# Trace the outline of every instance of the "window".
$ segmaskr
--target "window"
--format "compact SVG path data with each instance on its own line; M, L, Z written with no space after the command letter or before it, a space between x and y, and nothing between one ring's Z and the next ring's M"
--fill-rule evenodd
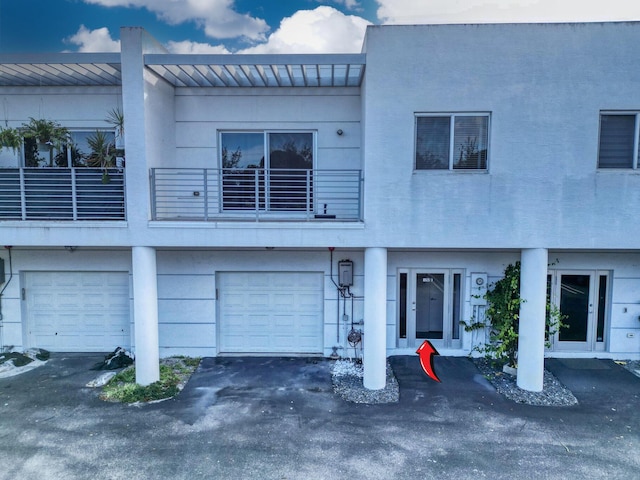
M105 158L111 159L111 166L121 166L121 161L116 158L122 156L122 151L117 151L115 145L115 135L114 131L78 130L69 130L69 142L60 149L50 145L39 145L34 138L25 138L24 145L25 166L30 167L102 167L98 153L102 152L103 162Z
M639 114L635 113L612 113L610 114L601 114L600 119L600 130L598 164L598 168L625 168L634 169L639 168L638 161L638 131L639 125L638 118Z
M416 136L415 169L420 170L487 170L487 163L489 118L489 114L445 114L441 115L416 115Z
M310 132L279 132L221 132L220 137L220 162L222 169L223 208L226 210L311 211L313 203L313 176L314 134Z

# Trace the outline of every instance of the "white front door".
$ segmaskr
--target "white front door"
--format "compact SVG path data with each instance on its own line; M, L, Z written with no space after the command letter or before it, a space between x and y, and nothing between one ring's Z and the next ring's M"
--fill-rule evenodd
M129 348L131 336L129 286L129 276L127 272L25 272L22 293L26 314L26 344L30 347L35 347L58 352L105 352L112 351L117 347Z
M218 344L220 353L265 354L321 354L323 350L323 284L324 278L322 273L309 272L224 272L217 274L217 283L219 303L219 340Z

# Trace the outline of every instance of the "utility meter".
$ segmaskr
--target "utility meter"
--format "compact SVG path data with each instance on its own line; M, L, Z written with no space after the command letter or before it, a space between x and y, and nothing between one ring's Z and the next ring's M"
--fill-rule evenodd
M471 273L471 292L470 305L479 305L483 306L487 304L485 296L487 292L487 287L488 277L486 273Z
M349 287L353 285L353 262L350 260L342 260L338 262L339 286L342 287Z

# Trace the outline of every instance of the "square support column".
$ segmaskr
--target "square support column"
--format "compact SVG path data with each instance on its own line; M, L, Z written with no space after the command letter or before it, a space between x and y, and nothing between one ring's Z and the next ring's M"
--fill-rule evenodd
M519 321L517 385L523 389L531 391L542 391L543 386L545 338L547 287L548 250L541 248L525 249L521 251L520 297L524 300L520 307Z
M159 380L158 302L157 285L156 252L154 248L148 247L132 247L133 296L134 310L135 350L136 382L141 385L148 385Z
M364 321L363 362L364 374L363 383L364 387L371 390L384 389L386 382L386 326L387 274L387 248L365 248L364 305Z

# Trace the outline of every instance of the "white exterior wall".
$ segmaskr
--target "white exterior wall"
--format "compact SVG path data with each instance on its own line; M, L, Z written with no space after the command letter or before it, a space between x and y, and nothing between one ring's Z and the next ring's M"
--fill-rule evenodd
M217 334L216 273L246 271L295 271L322 272L324 276L324 354L328 356L336 344L346 348L345 337L352 325L341 323L340 328L340 341L337 340L337 319L342 316L344 307L331 280L328 250L273 250L269 251L213 250L181 250L161 250L157 251L159 331L160 356L183 355L215 356L217 352ZM610 310L605 325L605 351L584 353L547 351L546 356L593 356L619 358L640 358L640 253L571 253L550 251L551 270L594 270L613 273L610 278L611 298ZM2 296L3 330L3 343L21 348L25 335L20 296L21 276L26 271L131 271L131 253L126 250L104 250L80 248L71 253L61 249L32 249L14 248L12 252L14 277ZM388 256L387 297L387 354L413 355L416 348L399 348L397 316L398 269L409 268L426 270L459 269L463 271L463 294L462 319L468 321L474 313L470 301L470 272L487 272L490 284L500 279L506 265L519 261L519 252L390 252ZM334 279L337 279L337 261L346 258L353 260L355 269L353 293L357 298L364 294L363 251L335 250L334 255ZM442 355L467 355L472 347L470 334L462 331L462 349L438 349ZM354 300L354 321L364 319L362 297ZM5 275L9 278L8 253L4 248L0 255L5 261ZM338 351L344 355L353 355L353 348ZM346 312L351 318L351 302L346 302Z
M552 348L546 351L546 356L559 357L592 356L619 358L640 358L640 253L574 253L549 251L549 271L560 270L574 271L585 270L609 273L610 305L605 323L605 350L600 352L592 351L579 353L557 351ZM425 270L460 269L464 271L463 290L462 294L463 302L461 316L467 322L472 318L473 308L470 304L470 273L475 272L483 272L488 274L489 285L500 279L507 265L520 260L519 252L426 252L389 252L389 267L387 305L387 354L415 354L415 348L398 348L398 281L397 270L411 268ZM472 335L462 331L462 349L438 349L441 355L466 355L472 347Z
M30 117L53 120L70 129L113 129L106 119L109 111L122 106L122 96L120 87L0 87L0 101L6 105L7 119L9 126L16 128L29 121ZM90 222L75 223L71 222L23 221L2 221L3 243L8 245L45 246L81 245L88 246L99 245L104 242L105 234L101 227L109 227L108 246L128 245L129 241L124 222ZM18 167L19 157L4 149L0 153L0 167Z
M356 272L353 295L363 296L364 247L382 247L388 250L386 345L388 354L415 354L415 348L398 348L398 269L458 269L464 272L462 320L469 320L473 311L469 297L471 272L488 272L490 283L499 279L506 265L519 260L521 248L549 248L550 269L609 271L610 309L605 328L605 352L546 352L554 356L610 356L616 358L640 358L640 255L636 245L640 227L634 216L640 199L640 176L631 171L597 171L599 111L640 109L640 94L633 79L640 68L634 49L640 39L640 25L620 23L575 25L463 25L370 27L366 41L366 78L362 88L174 88L143 69L125 72L125 95L112 87L0 87L0 99L7 102L9 126L18 126L30 116L52 118L71 128L108 127L104 119L109 110L123 104L127 121L126 137L128 222L2 222L3 244L14 245L14 278L2 297L4 344L20 346L24 337L20 293L20 272L38 270L131 270L131 246L157 246L160 355L217 355L216 272L253 271L299 271L324 273L324 355L330 355L339 328L342 347L348 328L336 323L343 310L329 275L329 247L334 247L334 269L341 258L353 259ZM238 130L317 130L316 168L364 168L364 224L297 222L149 222L149 167L218 168L217 131ZM491 118L487 173L414 171L415 113L490 112ZM122 54L130 66L140 61L145 39L137 29L123 29L141 50ZM462 349L439 349L442 355L466 355L472 347L470 334L462 333ZM364 318L362 298L354 302L354 320ZM8 279L8 251L0 249ZM59 248L65 245L80 246L71 254Z
M640 39L638 24L612 24L383 26L368 28L365 49L367 56L366 93L364 97L366 156L365 220L373 238L382 245L402 247L467 248L637 248L640 226L635 220L635 208L619 208L640 203L640 176L630 171L597 171L599 116L601 110L640 109L640 93L633 80L640 69L640 59L633 52ZM414 113L490 112L488 173L414 171ZM382 192L393 192L392 201Z
M324 276L324 356L330 356L333 346L340 345L346 349L346 334L352 325L340 322L340 343L337 339L338 315L342 317L344 305L341 299L339 314L338 307L337 290L330 277L330 254L328 250L283 250L275 249L270 251L210 250L159 250L157 254L160 346L161 357L178 354L212 356L217 355L218 313L216 299L216 274L224 272L321 272ZM363 297L363 252L335 250L333 274L337 282L337 261L349 257L354 263L354 286L350 291L357 297ZM362 298L356 298L354 302L353 316L357 322L363 318ZM354 356L353 347L349 351L339 350L340 354ZM346 312L351 318L351 301L347 300Z
M207 168L220 168L217 144L219 130L255 131L270 130L292 130L317 131L317 148L314 169L362 169L360 146L360 90L356 88L314 88L250 89L183 88L176 91L176 127L177 161L160 165L164 167ZM338 128L344 131L342 136L337 135Z
M11 253L12 257L13 277L2 295L2 346L12 345L18 349L24 348L27 334L26 310L21 299L21 290L24 286L24 273L32 271L88 271L131 272L131 256L130 251L80 248L72 252L68 252L62 248L49 248L29 249L21 247L13 247ZM0 256L5 262L5 278L9 281L9 259L7 250L3 248L0 252ZM133 319L131 325L131 338L133 342Z

